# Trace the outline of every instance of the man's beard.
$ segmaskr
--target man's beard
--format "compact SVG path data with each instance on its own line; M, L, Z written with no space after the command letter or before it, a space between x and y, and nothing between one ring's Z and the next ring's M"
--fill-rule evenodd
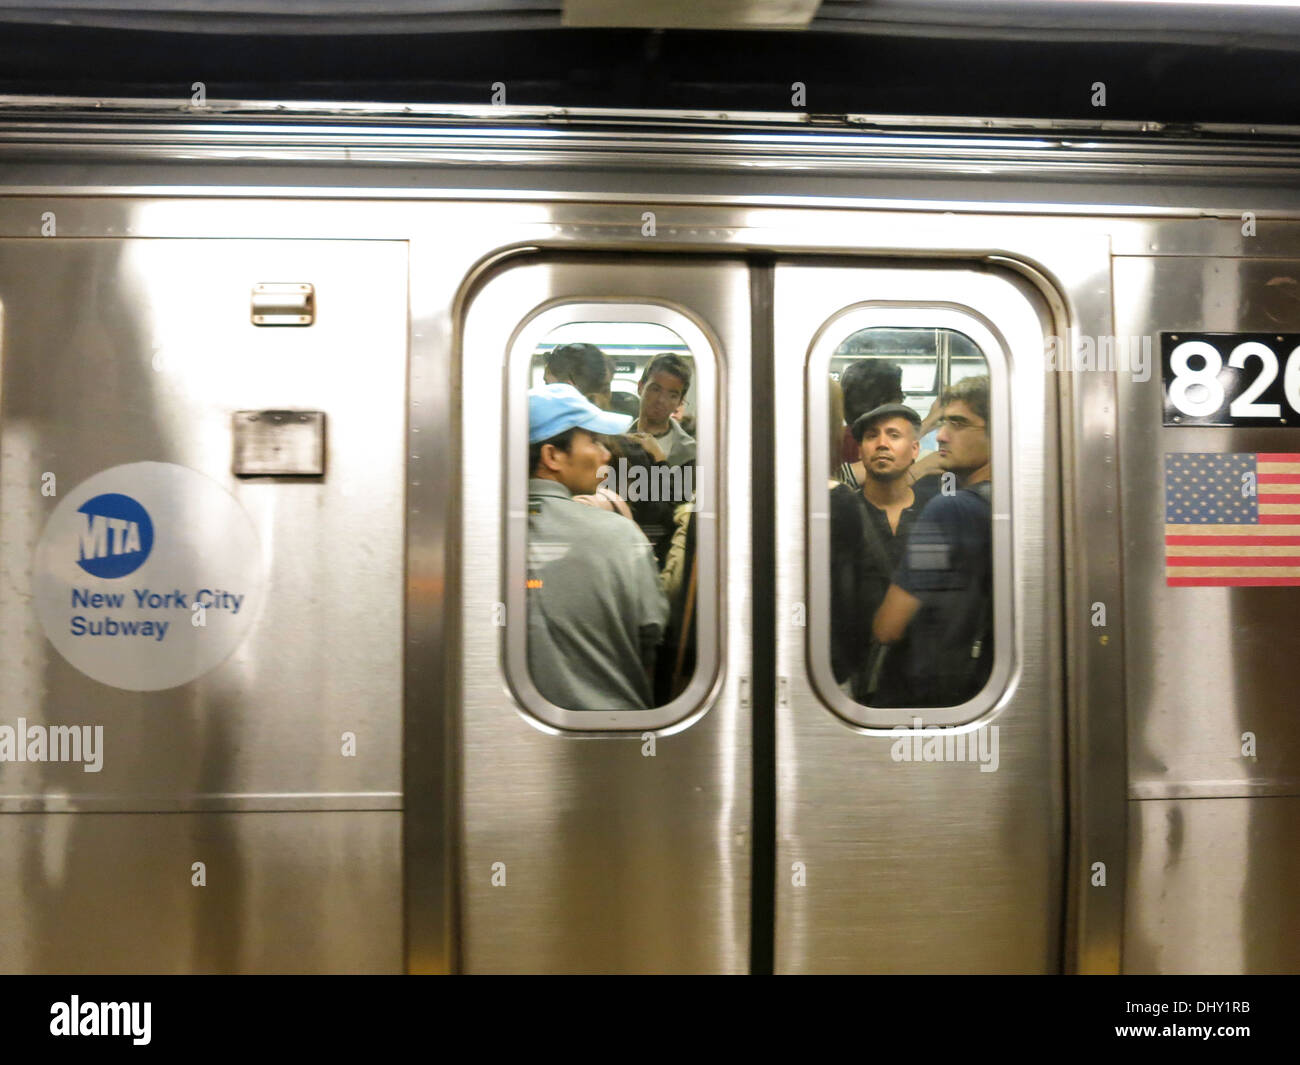
M878 472L874 470L872 464L876 457L882 458L887 456L874 456L871 461L864 462L864 467L866 474L874 480L879 481L891 481L896 480L906 473L909 466L899 468L895 467L885 471Z

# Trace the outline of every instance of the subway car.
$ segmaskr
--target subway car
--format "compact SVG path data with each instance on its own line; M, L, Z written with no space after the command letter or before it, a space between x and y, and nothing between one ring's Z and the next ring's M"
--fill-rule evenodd
M0 104L0 964L4 972L1057 973L1285 972L1300 969L1300 735L1294 669L1300 650L1300 379L1300 133L1288 128L855 117L831 121L801 114L368 105L9 97ZM690 360L681 408L696 441L692 485L678 498L692 534L687 632L668 651L676 672L644 708L558 704L544 694L528 647L537 566L570 550L530 532L529 391L544 382L547 355L566 342L599 347L635 410L656 356ZM904 405L927 417L962 380L987 378L991 660L977 692L936 706L877 706L854 697L832 672L830 482L854 455L832 397L855 363L896 366Z

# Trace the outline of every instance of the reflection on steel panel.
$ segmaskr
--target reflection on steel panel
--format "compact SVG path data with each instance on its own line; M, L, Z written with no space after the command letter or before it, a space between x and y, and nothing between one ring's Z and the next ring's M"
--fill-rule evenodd
M1013 412L993 442L995 499L1008 501L1006 553L995 566L999 624L1007 634L998 652L1017 663L995 708L989 698L974 709L999 730L997 771L971 763L901 761L893 755L898 736L852 727L819 698L808 669L809 637L788 624L778 628L778 677L789 677L788 698L777 698L776 968L778 972L1052 972L1061 967L1065 846L1064 709L1061 697L1058 536L1055 519L1055 404L1040 367L1046 310L1028 287L1007 274L958 268L787 266L776 270L776 432L778 440L811 441L809 459L795 446L778 450L777 492L778 619L807 600L810 580L825 580L825 554L810 564L807 546L825 532L808 529L806 478L814 477L822 492L825 451L824 413L807 426L805 410L825 411L826 404L804 404L805 369L815 336L832 315L864 300L899 307L899 316L924 314L923 307L967 307L992 323L1006 340L1010 358L996 365L994 408ZM826 625L826 618L809 615L809 626Z
M1296 903L1295 884L1300 881L1300 798L1294 797L1214 798L1130 801L1130 859L1125 931L1124 972L1132 973L1193 974L1202 973L1295 973L1300 970L1300 910Z
M400 801L404 430L407 310L407 247L395 241L61 239L0 242L0 295L5 321L0 423L0 635L1 717L37 724L102 724L106 749L102 772L87 775L74 765L30 762L6 766L0 809L165 810L215 808L396 808ZM266 603L247 637L222 663L190 683L164 691L134 692L107 687L72 669L43 636L30 600L33 550L59 497L99 470L140 460L173 463L202 473L233 495L251 518L269 565ZM329 477L323 481L237 480L231 473L233 411L293 408L330 412ZM332 307L328 319L302 330L259 329L248 320L250 286L269 273L310 277ZM39 491L46 471L56 476L59 494L48 498ZM355 757L340 754L345 732L357 736Z
M1284 428L1163 427L1160 332L1286 332L1296 329L1300 266L1295 261L1170 257L1116 259L1116 334L1149 340L1153 357L1148 373L1120 372L1127 659L1142 667L1129 669L1129 788L1130 802L1129 882L1126 901L1124 969L1129 972L1282 972L1300 969L1300 905L1294 892L1300 840L1300 723L1295 714L1293 664L1300 655L1294 589L1283 587L1168 587L1165 577L1164 455L1179 452L1222 453L1296 451L1295 431Z
M99 973L396 973L402 969L401 816L398 812L335 811L174 814L2 814L0 822L0 909L6 934L0 937L0 972L88 974Z
M1136 799L1300 793L1300 718L1296 716L1293 664L1300 656L1300 630L1295 626L1295 589L1283 587L1167 587L1165 570L1164 457L1166 453L1293 452L1300 449L1295 430L1277 428L1163 427L1160 332L1246 332L1294 329L1298 320L1293 292L1300 291L1300 265L1293 261L1180 258L1134 258L1115 261L1117 335L1150 338L1152 362L1146 373L1119 373L1123 485L1127 659L1142 668L1129 669L1129 795ZM1254 751L1250 754L1246 732L1254 735Z
M657 734L655 757L645 757L641 732L560 732L525 715L503 671L503 630L493 622L492 605L499 601L522 603L522 566L518 590L501 588L506 522L500 471L523 478L526 436L504 424L503 363L515 326L550 300L660 302L697 317L721 343L714 406L700 411L702 441L714 440L717 454L749 454L749 273L737 262L594 259L570 261L518 260L482 284L467 312L462 365L465 426L462 619L463 839L460 870L464 969L473 972L746 972L749 954L751 757L750 722L739 693L749 670L749 480L700 474L701 499L709 500L717 482L718 578L711 584L723 657L717 684L703 696L702 712ZM621 711L623 718L645 713L649 723L667 711ZM501 449L512 438L522 445L508 456Z

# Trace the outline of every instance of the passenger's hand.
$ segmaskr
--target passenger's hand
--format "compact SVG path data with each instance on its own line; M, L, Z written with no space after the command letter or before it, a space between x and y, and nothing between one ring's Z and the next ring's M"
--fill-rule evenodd
M909 468L909 484L915 484L919 479L942 470L940 454L936 451L928 453Z
M941 396L937 396L932 404L930 409L922 423L919 433L920 437L929 433L942 415L943 405L941 401Z
M634 520L628 504L618 494L607 488L599 487L595 494L574 496L574 500L581 503L618 514L630 520Z
M653 462L662 463L666 461L666 454L653 436L647 432L636 432L627 434L628 438L641 445L647 451Z

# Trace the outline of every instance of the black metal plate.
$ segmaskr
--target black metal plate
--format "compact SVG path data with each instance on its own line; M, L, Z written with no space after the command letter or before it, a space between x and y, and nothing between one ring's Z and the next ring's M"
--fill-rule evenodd
M1300 333L1215 333L1179 332L1160 333L1164 426L1300 427Z

